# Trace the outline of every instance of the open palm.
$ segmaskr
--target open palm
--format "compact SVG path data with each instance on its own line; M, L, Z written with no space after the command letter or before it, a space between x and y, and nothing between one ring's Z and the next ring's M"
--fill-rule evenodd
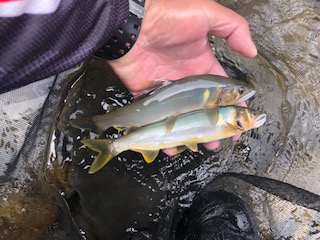
M227 76L225 72L213 54L208 41L208 33L224 39L225 39L230 47L247 57L251 57L255 56L257 52L250 36L249 28L246 20L235 12L211 0L146 0L145 15L140 34L137 41L131 50L124 56L119 59L108 62L129 90L134 96L138 95L143 91L158 84L156 80L159 79L176 80L186 76L200 74L211 74ZM205 145L212 150L217 147L220 142L216 141ZM170 155L175 154L173 149L164 151Z

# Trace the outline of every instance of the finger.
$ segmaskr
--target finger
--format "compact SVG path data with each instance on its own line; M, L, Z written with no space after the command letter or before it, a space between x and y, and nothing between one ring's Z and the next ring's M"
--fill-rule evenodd
M248 23L245 18L244 18L235 12L213 1L210 9L209 7L207 13L210 20L210 34L214 35L221 38L226 39L228 45L236 51L248 57L253 57L257 55L257 50L253 42L251 37L249 28Z
M162 150L165 154L169 156L173 156L179 153L177 150L177 148L168 148L166 149L162 149Z
M203 144L207 149L212 150L213 150L219 147L220 145L220 141L213 141L211 142L205 143Z
M239 134L232 137L233 142L234 141L237 141L241 136L241 134Z

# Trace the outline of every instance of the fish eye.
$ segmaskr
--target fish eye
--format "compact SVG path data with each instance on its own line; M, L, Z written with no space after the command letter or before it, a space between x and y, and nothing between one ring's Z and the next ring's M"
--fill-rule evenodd
M238 90L239 95L240 94L243 94L245 91L244 87L240 87Z

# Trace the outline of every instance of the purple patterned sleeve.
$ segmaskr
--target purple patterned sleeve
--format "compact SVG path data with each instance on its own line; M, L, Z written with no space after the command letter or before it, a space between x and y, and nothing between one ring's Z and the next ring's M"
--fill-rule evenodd
M129 10L128 0L98 0L72 1L62 0L54 12L46 14L33 14L27 13L14 17L2 17L0 11L0 94L61 72L73 67L91 55L111 37L113 32L123 21L128 16Z

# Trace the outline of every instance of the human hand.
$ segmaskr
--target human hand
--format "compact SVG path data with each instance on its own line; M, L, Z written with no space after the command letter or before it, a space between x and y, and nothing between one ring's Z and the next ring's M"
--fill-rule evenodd
M200 74L211 74L228 76L213 54L209 44L208 35L209 34L225 39L228 45L236 51L248 57L254 57L257 53L256 47L252 41L247 21L241 16L229 9L211 0L176 0L172 1L168 0L146 0L145 7L145 14L140 34L133 48L124 56L116 60L108 61L108 63L133 95L137 96L143 91L149 88L154 87L157 83L156 79L162 79L173 80L182 78L186 76ZM219 141L209 142L204 144L208 149L216 149L219 145ZM174 155L177 149L164 149L163 151L169 155ZM240 138L238 135L232 139ZM239 105L245 106L245 102Z

